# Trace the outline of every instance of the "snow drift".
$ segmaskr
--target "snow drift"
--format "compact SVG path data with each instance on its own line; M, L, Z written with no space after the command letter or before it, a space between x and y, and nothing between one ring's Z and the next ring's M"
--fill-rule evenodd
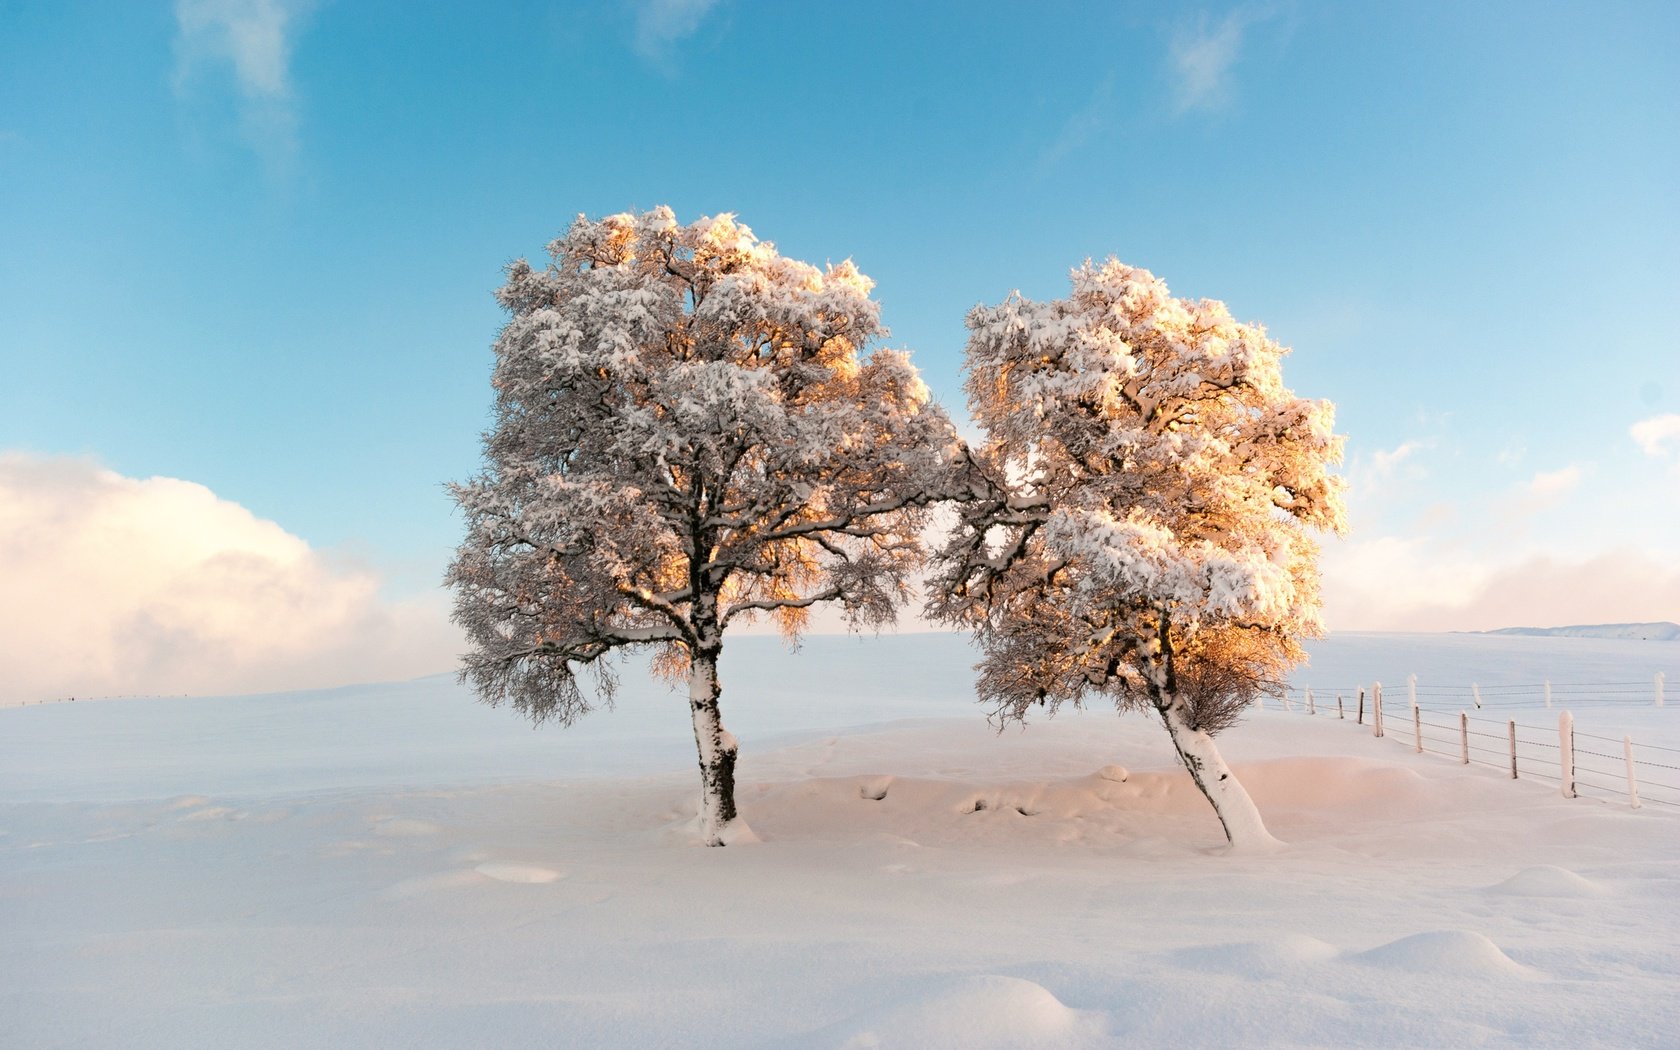
M1070 713L998 734L984 723L967 692L972 650L958 638L917 635L875 639L813 638L795 655L762 638L734 645L738 719L756 743L742 754L741 806L763 842L735 850L700 849L680 697L652 686L568 730L539 730L475 703L448 680L264 697L64 704L0 712L0 1046L41 1047L294 1047L1317 1046L1669 1046L1680 1015L1671 985L1680 968L1680 820L1657 804L1636 811L1409 751L1342 721L1266 708L1228 733L1226 749L1287 851L1234 857L1158 727L1103 712ZM1676 672L1674 643L1516 638L1369 636L1327 640L1317 653L1322 680L1409 666L1426 682L1500 673L1565 680L1648 654L1640 673ZM1675 705L1609 711L1650 742L1680 747Z

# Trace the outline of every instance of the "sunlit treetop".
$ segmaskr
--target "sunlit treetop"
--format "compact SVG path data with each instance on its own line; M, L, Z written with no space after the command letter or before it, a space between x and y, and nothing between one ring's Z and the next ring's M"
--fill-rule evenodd
M1281 382L1282 349L1258 326L1236 322L1221 302L1176 300L1152 273L1111 261L1074 270L1070 296L1041 304L1016 296L968 315L969 407L987 436L966 464L967 498L958 505L958 525L937 558L928 606L931 616L975 629L984 651L977 691L998 718L1023 718L1033 706L1107 697L1120 709L1152 708L1160 715L1192 777L1211 802L1232 843L1263 845L1272 841L1255 806L1225 764L1210 737L1233 722L1258 693L1279 689L1286 669L1303 656L1298 639L1320 632L1316 531L1343 529L1342 482L1330 472L1342 450L1329 403L1298 398Z
M1236 322L1221 301L1178 299L1150 272L1113 261L1075 269L1068 298L1036 303L1017 296L970 313L969 390L971 410L988 435L985 456L1014 481L1012 500L1046 508L1034 532L1045 559L1078 561L1076 592L1155 607L1164 602L1185 623L1228 621L1317 630L1317 575L1309 530L1343 529L1342 481L1331 472L1341 452L1330 403L1296 397L1283 383L1280 361L1287 352L1257 325Z
M923 559L920 530L959 450L952 426L902 352L865 349L883 333L870 282L849 261L821 269L784 257L727 214L685 225L661 209L578 221L551 246L548 267L514 263L498 296L511 315L495 344L495 423L485 438L485 471L453 490L469 524L449 576L470 645L463 674L490 703L508 701L534 719L570 722L612 694L615 680L604 657L624 647L652 646L656 670L687 676L703 777L702 824L704 840L719 845L740 832L733 800L734 741L719 721L717 665L728 625L766 614L792 639L818 603L834 603L855 626L891 621ZM586 667L596 673L595 698L578 688L577 674Z

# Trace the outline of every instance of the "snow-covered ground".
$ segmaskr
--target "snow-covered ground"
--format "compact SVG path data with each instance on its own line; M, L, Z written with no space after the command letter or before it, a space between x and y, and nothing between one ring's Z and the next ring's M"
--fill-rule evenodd
M743 741L740 804L762 843L714 850L691 845L698 778L683 700L627 670L619 710L535 731L512 714L476 705L449 679L278 696L63 703L0 712L0 1047L524 1047L1673 1046L1680 1014L1680 808L1560 797L1556 787L1413 752L1341 720L1267 706L1220 740L1287 850L1271 855L1224 855L1214 817L1174 761L1165 732L1145 718L1074 712L995 734L969 698L971 650L950 635L809 639L797 655L764 638L733 639L723 663L725 720ZM1321 642L1298 680L1323 697L1381 678L1395 710L1413 672L1420 691L1535 683L1680 681L1680 643L1460 635L1343 635ZM1582 730L1680 748L1680 694L1659 710L1630 693L1577 705ZM1555 724L1555 712L1523 711L1536 724Z

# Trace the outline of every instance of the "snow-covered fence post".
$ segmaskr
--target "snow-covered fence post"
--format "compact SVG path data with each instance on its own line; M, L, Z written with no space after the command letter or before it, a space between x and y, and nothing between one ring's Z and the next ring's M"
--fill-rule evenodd
M1420 754L1424 751L1421 731L1421 719L1420 710L1414 702L1411 707L1413 719L1414 729L1415 751Z
M1307 711L1308 715L1316 714L1315 704L1312 691L1309 685L1305 690L1305 696Z
M1281 694L1281 700L1284 712L1293 712L1293 706L1289 696L1289 692L1286 687Z
M1664 706L1664 692L1665 674L1659 671L1654 676L1654 700L1655 706L1660 708Z
M1515 721L1511 718L1508 722L1509 755L1511 778L1518 779L1517 742L1517 729Z
M1345 709L1343 696L1339 693L1337 695L1337 703L1338 719L1345 719Z
M1624 734L1624 752L1628 790L1631 808L1636 809L1640 808L1640 804L1631 736Z
M1361 687L1358 694L1358 703L1356 724L1360 725L1364 725L1365 701L1365 689Z
M1407 683L1408 687L1408 696L1410 705L1415 709L1417 705L1417 675L1414 673L1408 675Z
M1565 711L1560 714L1559 725L1561 781L1561 792L1564 798L1576 798L1573 747L1573 721L1571 712Z
M1552 694L1550 681L1546 680L1543 684L1544 698L1545 706L1548 710L1552 708Z
M1460 758L1461 764L1470 764L1468 734L1468 714L1461 710L1459 721L1460 745Z
M1472 696L1474 705L1477 709L1481 709L1483 705L1479 689L1479 684L1472 682Z
M1382 701L1382 687L1380 682L1375 682L1372 688L1373 714L1373 730L1374 736L1379 738L1384 736Z

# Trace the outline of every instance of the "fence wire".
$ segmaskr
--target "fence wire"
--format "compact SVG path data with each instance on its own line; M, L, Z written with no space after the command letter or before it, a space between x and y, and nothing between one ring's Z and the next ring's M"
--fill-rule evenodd
M1643 682L1544 683L1539 685L1447 686L1404 685L1385 689L1380 712L1371 686L1302 689L1285 695L1285 709L1293 713L1338 716L1338 700L1345 719L1414 750L1459 762L1498 769L1510 776L1565 787L1575 797L1680 808L1680 746L1649 744L1569 729L1567 753L1561 728L1516 721L1516 717L1489 717L1489 708L1501 715L1545 707L1564 715L1566 708L1592 705L1665 706L1661 677Z

